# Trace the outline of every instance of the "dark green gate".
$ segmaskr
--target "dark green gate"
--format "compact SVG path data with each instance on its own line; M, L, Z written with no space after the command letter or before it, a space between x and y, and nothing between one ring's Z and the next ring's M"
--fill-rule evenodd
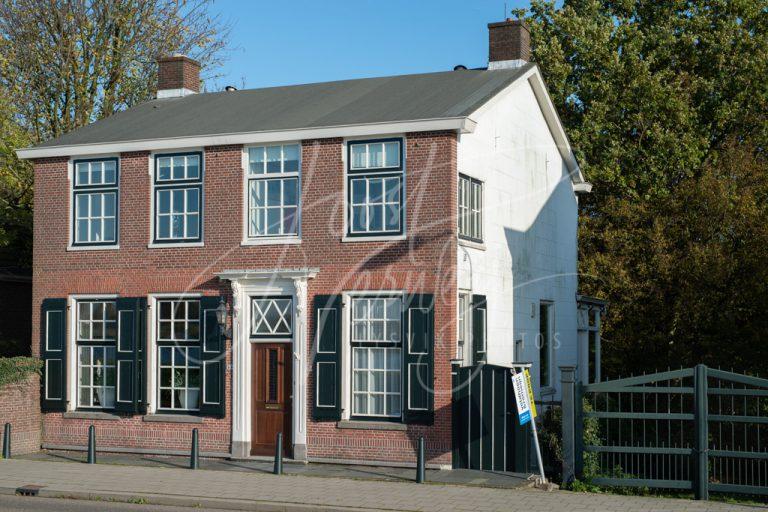
M576 386L576 476L588 476L594 484L604 485L692 490L698 499L707 499L709 491L758 495L768 495L768 380L701 366L580 386Z
M452 386L453 468L501 471L526 472L528 457L527 441L531 438L527 427L521 428L518 422L512 387L510 369L488 364L480 364L470 367L460 367L456 364L452 368Z

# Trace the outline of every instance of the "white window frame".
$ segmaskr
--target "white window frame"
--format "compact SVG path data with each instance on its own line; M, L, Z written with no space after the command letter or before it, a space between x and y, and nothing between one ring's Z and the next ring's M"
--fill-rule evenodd
M157 314L156 319L157 325L156 329L157 341L165 343L189 343L201 341L203 328L202 321L203 314L199 307L201 307L199 298L164 298L156 300L157 308ZM161 338L161 322L170 322L171 326L171 338ZM184 323L185 338L176 338L174 334L175 327L175 323ZM171 303L171 315L170 319L163 319L160 313L164 303ZM189 308L188 304L192 302L197 302L198 308L198 315L196 319L189 316ZM198 338L188 338L189 327L192 324L198 324ZM184 316L177 316L177 305L184 303Z
M89 410L114 410L117 397L117 366L118 318L116 296L78 296L70 298L72 313L71 345L70 356L73 362L70 368L72 379L71 383L74 400L70 405L70 410L78 409ZM105 384L96 387L93 382L94 371L97 366L93 365L93 348L104 349L106 363L106 350L112 348L114 355L114 366L104 364L99 366L105 371L104 380ZM106 306L98 322L103 325L102 336L98 338L93 337L93 303L113 303L115 308L115 319L111 321L106 320ZM93 389L99 389L103 391L109 388L114 388L113 398L115 402L110 407L93 405ZM86 349L90 352L88 369L90 374L90 380L88 386L82 386L80 382L83 367L80 363L80 349ZM81 405L81 387L85 387L91 390L91 397L88 405ZM88 338L80 338L80 326L81 322L90 322L91 328ZM115 338L107 338L106 333L106 322L113 322L115 327ZM89 320L81 320L80 313L81 304L89 304ZM113 386L106 385L106 373L109 368L113 368L115 381Z
M148 173L151 183L149 229L149 239L148 248L190 247L203 247L205 238L205 181L206 153L203 148L182 148L172 151L152 151L148 157ZM199 238L195 240L167 239L156 240L156 219L157 197L156 190L161 189L168 189L187 188L191 186L199 186ZM200 156L199 167L199 179L181 180L156 180L156 160L165 156L175 156L186 155L197 152Z
M460 173L459 176L457 200L458 215L457 224L457 231L460 239L475 243L482 244L484 241L484 195L485 191L484 182L476 178ZM463 199L469 200L469 204L462 207ZM467 191L466 195L461 193L463 188ZM467 185L462 186L463 182Z
M555 336L555 305L554 301L548 300L540 300L537 315L537 321L536 340L537 358L539 362L539 387L544 390L555 389L554 373L555 365L555 352L554 348ZM541 382L542 361L540 356L541 352L541 348L539 344L541 341L540 335L541 309L546 306L548 310L548 334L547 347L548 363L547 374L549 382Z
M407 139L404 133L386 135L345 138L342 147L342 160L344 169L343 200L344 204L343 213L344 226L341 241L345 243L387 241L398 241L407 239L407 223L408 219L407 208ZM387 232L368 234L360 232L351 235L351 203L350 176L365 176L375 174L402 175L400 192L401 198L401 221L399 233ZM368 144L397 138L400 142L401 158L399 167L384 167L377 169L351 169L350 157L351 153L350 144L368 143Z
M244 146L242 154L242 168L243 172L242 191L243 202L242 221L242 246L297 244L301 244L302 198L302 182L303 152L302 141L280 141ZM295 178L297 182L297 215L296 219L297 227L295 234L273 235L261 235L251 236L250 231L250 182L255 180L284 179ZM299 151L299 166L297 172L290 172L255 174L250 174L250 150L254 148L264 148L272 146L278 146L283 147L297 144Z
M119 154L95 154L81 157L77 156L70 158L67 163L67 176L69 181L68 238L67 251L100 250L110 250L119 249L120 229L120 190L121 162ZM87 193L98 194L115 193L115 241L101 242L77 242L77 229L76 196ZM116 161L116 176L114 184L77 185L77 163L94 162L101 162L111 160Z
M265 341L269 340L282 341L293 339L295 318L294 317L294 303L293 296L289 295L282 295L280 296L271 295L267 296L253 296L249 297L249 319L248 330L250 341ZM288 305L287 310L282 311L278 309L281 320L288 326L289 332L276 332L271 328L269 333L256 333L254 328L256 327L255 323L257 319L255 311L257 301L270 301L268 308L277 306L274 301L283 300L288 301ZM266 326L270 327L268 322Z
M174 345L159 345L156 347L157 373L157 410L167 413L173 413L177 412L186 413L192 413L199 412L202 401L203 385L203 376L204 368L202 362L202 345ZM198 399L196 407L179 407L175 407L174 402L174 392L178 390L183 390L186 398L190 391L196 390ZM183 368L185 377L185 386L179 387L175 385L174 375L176 368ZM189 369L197 369L198 373L198 387L189 387ZM171 375L171 387L166 387L162 386L162 380L161 376L163 369L170 369ZM170 391L171 395L171 407L162 407L161 398L163 391ZM162 365L162 358L160 354L162 350L171 351L171 365ZM194 348L198 353L198 357L197 364L190 365L189 350ZM184 365L180 366L176 365L176 356L179 351L184 351Z
M368 298L399 299L402 305L405 293L401 290L361 290L342 293L344 307L342 309L342 355L341 359L342 367L342 419L348 420L353 417L367 419L377 419L391 421L402 420L402 415L405 409L404 394L404 371L401 366L400 393L400 416L370 415L356 415L353 410L354 406L353 399L354 392L353 371L354 366L353 355L353 343L363 347L399 349L402 357L402 350L406 349L402 339L399 344L382 342L352 342L352 301L357 298ZM401 323L402 321L403 304L401 308Z
M466 290L459 290L457 296L457 339L456 358L462 360L462 365L470 365L472 356L472 295L470 291ZM462 313L462 297L466 302L466 309ZM459 345L460 335L463 335L463 345Z

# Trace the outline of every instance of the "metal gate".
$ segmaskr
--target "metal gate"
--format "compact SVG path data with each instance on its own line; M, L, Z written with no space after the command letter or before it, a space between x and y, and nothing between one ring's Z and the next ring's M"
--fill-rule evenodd
M518 422L510 375L510 369L493 365L481 364L471 367L461 367L454 365L452 369L453 468L523 472L527 471L528 451L526 440L530 439L527 427L521 428Z
M576 387L575 456L576 475L589 477L597 485L624 486L692 490L698 499L707 499L709 491L762 495L768 495L768 380L700 366L692 368L621 379Z

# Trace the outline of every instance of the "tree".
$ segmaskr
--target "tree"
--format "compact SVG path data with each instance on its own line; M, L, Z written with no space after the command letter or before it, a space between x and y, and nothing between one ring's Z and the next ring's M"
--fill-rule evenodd
M767 176L763 157L768 137L768 0L565 0L560 8L550 1L534 0L529 11L534 57L540 66L588 180L594 184L594 192L581 200L580 261L582 292L607 298L612 303L604 326L607 371L614 374L702 362L753 370L760 363L754 345L768 334L765 323L752 312L768 300L767 290L755 281L765 275L755 261L768 261L768 247L762 238L766 212L750 201L764 193Z
M211 0L0 0L0 86L9 94L20 123L36 142L52 138L150 98L156 85L156 58L176 52L187 54L200 61L204 69L210 72L222 62L228 30L218 17L210 13Z
M32 176L30 163L17 160L15 149L52 138L151 98L156 84L156 58L180 51L199 60L209 77L223 61L229 27L209 11L212 0L0 0L0 266L31 267Z

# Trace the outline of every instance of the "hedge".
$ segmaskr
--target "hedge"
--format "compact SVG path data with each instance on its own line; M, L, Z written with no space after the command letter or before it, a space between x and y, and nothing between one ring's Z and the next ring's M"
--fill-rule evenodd
M42 367L42 362L37 358L22 356L17 357L5 358L0 358L0 389L7 385L14 384L24 381L30 374L40 374Z

